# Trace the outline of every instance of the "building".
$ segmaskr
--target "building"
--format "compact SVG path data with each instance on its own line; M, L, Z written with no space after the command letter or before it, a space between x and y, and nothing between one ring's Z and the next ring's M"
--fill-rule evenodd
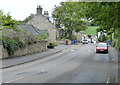
M48 41L51 42L56 42L56 31L55 27L51 21L49 19L49 15L48 11L44 11L44 13L42 16L42 9L44 9L40 6L38 6L36 10L37 10L37 14L33 16L34 17L25 24L30 25L31 25L39 30L46 30L48 33Z
M39 31L36 29L38 28L36 28L31 25L17 25L17 28L21 30L23 30L27 32L35 35L39 35Z

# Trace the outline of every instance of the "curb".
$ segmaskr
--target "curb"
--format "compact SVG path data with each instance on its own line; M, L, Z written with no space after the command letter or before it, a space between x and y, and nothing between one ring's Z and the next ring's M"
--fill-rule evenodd
M67 49L68 47L65 48L60 50L59 50L53 53L48 54L43 56L42 57L31 60L21 63L13 65L2 67L0 67L0 69L5 69L10 67L14 67L15 66L20 65L34 61L35 61L44 57L50 56L60 52L63 50Z

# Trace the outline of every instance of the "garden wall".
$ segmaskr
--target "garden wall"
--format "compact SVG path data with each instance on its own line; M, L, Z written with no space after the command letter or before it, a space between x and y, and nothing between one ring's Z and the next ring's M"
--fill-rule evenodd
M57 44L60 44L71 45L71 40L57 40ZM66 43L66 41L67 41L67 42Z
M28 45L20 49L19 49L16 51L15 52L12 56L9 56L6 50L3 46L1 46L2 50L2 56L0 56L0 59L10 58L22 56L36 53L42 52L46 50L47 50L47 41L39 41L39 42Z

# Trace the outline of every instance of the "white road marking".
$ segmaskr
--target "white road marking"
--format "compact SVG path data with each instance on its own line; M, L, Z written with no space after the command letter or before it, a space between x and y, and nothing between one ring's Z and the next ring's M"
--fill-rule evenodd
M12 80L10 80L4 83L10 83L21 79L25 77L20 77Z
M90 51L92 50L87 50Z
M72 50L70 51L74 51L76 50Z

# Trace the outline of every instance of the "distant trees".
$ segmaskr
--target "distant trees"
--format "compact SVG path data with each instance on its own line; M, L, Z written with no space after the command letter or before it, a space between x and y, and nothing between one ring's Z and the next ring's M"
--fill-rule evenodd
M34 14L30 14L30 15L23 20L24 21L19 21L19 23L17 24L23 25L27 23L27 22L33 18Z
M106 35L111 35L113 32L115 35L117 40L116 44L117 44L116 47L120 50L120 44L117 43L119 43L120 43L120 20L119 16L120 12L119 9L120 11L120 3L118 2L62 2L59 7L56 7L53 13L53 16L55 20L56 24L60 26L61 24L65 27L69 34L70 34L71 30L75 30L76 32L86 29L85 22L81 19L86 19L90 21L91 21L95 22L90 24L93 25L95 24L100 26L101 27L96 30L98 31L105 32L108 34Z

